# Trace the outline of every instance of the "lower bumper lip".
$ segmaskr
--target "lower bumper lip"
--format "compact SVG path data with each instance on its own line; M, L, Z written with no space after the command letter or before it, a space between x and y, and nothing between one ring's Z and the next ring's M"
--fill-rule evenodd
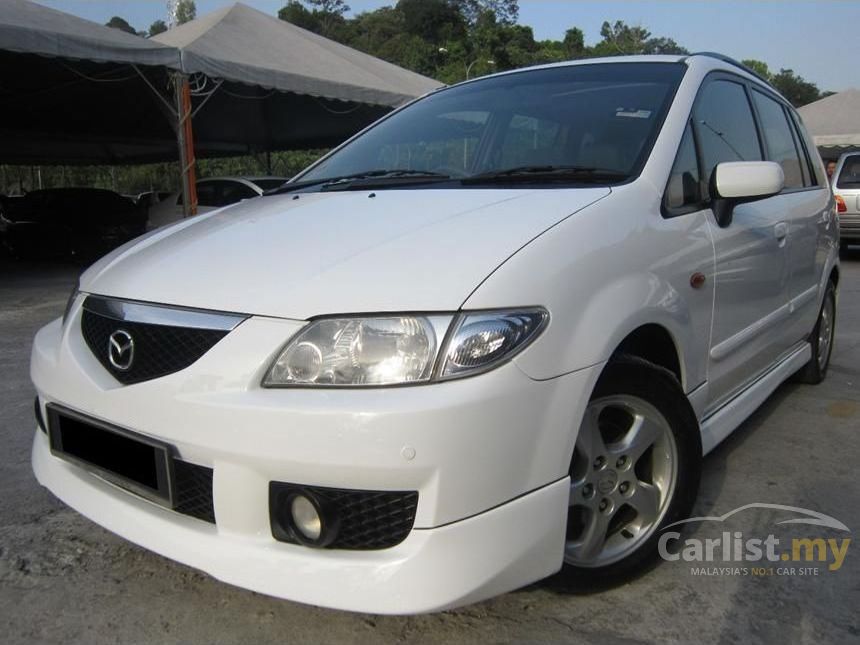
M164 556L205 571L219 580L275 597L339 609L384 614L409 614L443 610L509 591L554 573L561 565L565 527L563 519L570 485L567 477L492 510L441 528L413 531L403 543L391 549L360 554L312 549L221 532L216 527L180 516L116 488L50 454L44 434L36 432L33 448L33 465L38 481L79 512L111 531Z

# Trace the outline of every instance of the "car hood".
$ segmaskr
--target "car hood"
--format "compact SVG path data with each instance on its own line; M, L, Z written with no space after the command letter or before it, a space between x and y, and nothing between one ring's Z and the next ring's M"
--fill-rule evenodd
M559 221L610 193L607 187L575 189L430 189L288 194L250 200L158 230L114 251L91 267L81 278L81 291L108 296L207 309L298 319L324 314L405 311L456 311L477 286L507 258ZM524 293L520 300L507 305L532 304Z

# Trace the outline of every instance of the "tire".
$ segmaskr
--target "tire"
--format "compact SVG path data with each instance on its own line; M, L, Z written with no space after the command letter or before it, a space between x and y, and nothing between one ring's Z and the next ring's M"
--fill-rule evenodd
M571 503L569 507L563 569L552 579L556 587L567 592L592 591L623 583L647 571L657 560L657 544L663 527L689 516L696 498L701 472L702 451L699 423L676 377L668 370L636 357L620 356L612 360L601 375L583 419L571 464ZM606 528L602 546L596 548L593 536L599 536L604 524ZM596 432L603 441L593 441Z
M832 280L827 287L818 318L809 339L812 350L812 356L807 364L795 374L794 380L798 382L813 385L821 383L826 376L833 348L835 336L836 301L836 290Z

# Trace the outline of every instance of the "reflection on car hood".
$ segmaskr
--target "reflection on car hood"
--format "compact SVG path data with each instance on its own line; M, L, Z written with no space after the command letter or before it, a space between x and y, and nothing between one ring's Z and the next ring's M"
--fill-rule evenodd
M469 190L458 189L396 190L369 192L290 194L251 200L153 232L103 258L82 276L81 290L115 297L209 309L300 319L323 314L398 311L456 311L476 287L499 265L538 235L561 220L610 193L607 187L593 187L577 189Z

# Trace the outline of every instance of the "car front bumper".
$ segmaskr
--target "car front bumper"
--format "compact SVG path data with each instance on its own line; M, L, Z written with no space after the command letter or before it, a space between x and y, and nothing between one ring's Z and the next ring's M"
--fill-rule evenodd
M362 390L262 389L258 383L275 352L303 323L277 319L249 318L188 369L151 381L122 387L98 362L80 337L79 311L74 308L68 325L53 322L36 334L30 371L42 404L53 403L171 444L183 460L213 469L214 525L173 512L136 496L52 454L45 433L35 433L32 464L38 480L64 502L102 526L153 551L202 570L226 582L274 596L322 606L377 613L415 613L445 609L496 595L547 576L561 567L568 493L567 470L578 423L602 366L595 366L542 382L529 378L513 363L477 377L433 385ZM359 551L317 549L275 541L269 528L268 485L273 481L356 490L418 491L414 528L402 542L388 549Z

